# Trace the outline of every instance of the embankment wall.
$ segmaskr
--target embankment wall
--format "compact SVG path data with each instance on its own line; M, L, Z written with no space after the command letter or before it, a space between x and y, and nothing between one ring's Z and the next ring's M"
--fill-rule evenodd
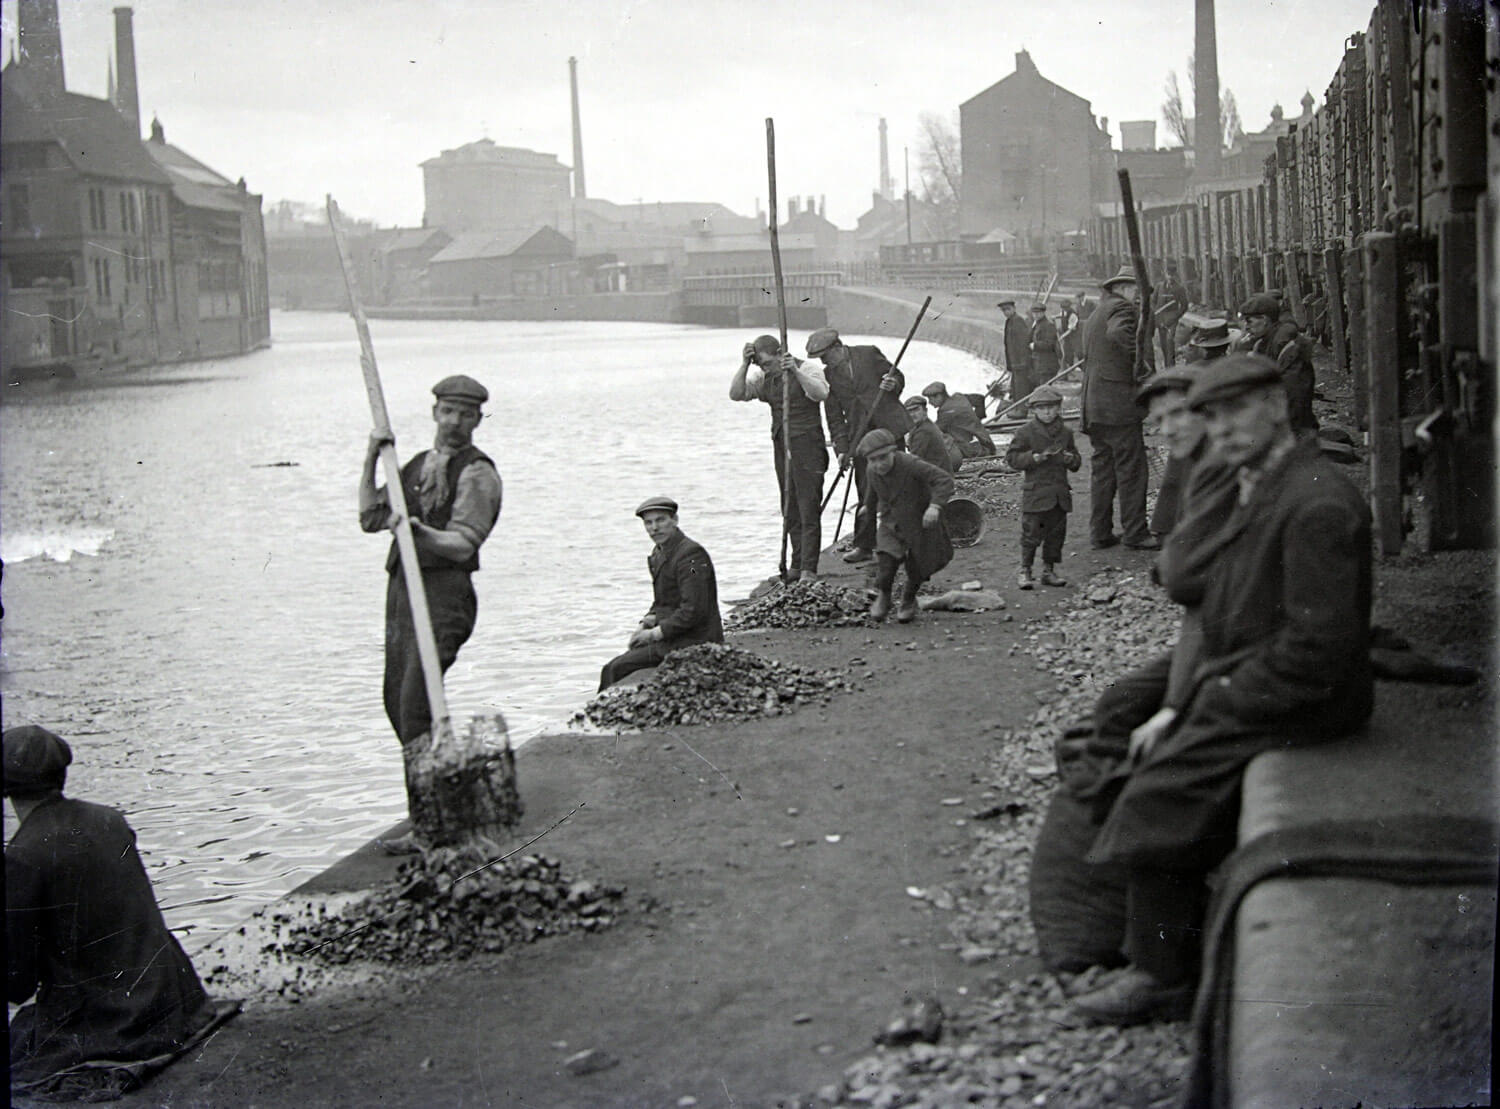
M587 320L686 323L680 292L586 294L582 295L510 297L473 303L392 305L369 307L365 311L370 318L445 320Z

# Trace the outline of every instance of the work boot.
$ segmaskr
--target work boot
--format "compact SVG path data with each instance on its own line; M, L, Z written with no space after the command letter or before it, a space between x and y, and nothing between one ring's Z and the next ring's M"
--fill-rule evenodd
M919 608L917 601L917 594L919 586L908 583L903 589L901 600L896 615L897 622L904 624L912 622L918 616Z
M1146 971L1131 965L1101 988L1072 998L1071 1005L1076 1012L1092 1021L1120 1026L1127 1026L1154 1021L1185 1020L1191 1011L1194 990L1191 984L1164 985Z
M1053 565L1049 564L1045 564L1041 575L1040 580L1043 585L1055 587L1063 587L1067 585L1067 581L1056 574Z
M1034 585L1032 570L1030 566L1024 566L1019 570L1018 581L1018 588L1022 590L1029 591L1033 589Z
M1154 551L1162 549L1162 541L1157 535L1148 535L1144 538L1132 541L1127 539L1124 544L1127 549L1149 551Z
M820 580L816 571L805 569L800 572L800 580L803 582L814 582Z
M889 590L880 590L871 605L867 614L876 621L883 621L889 613L891 605L891 598Z
M1111 533L1106 536L1094 538L1091 542L1093 549L1099 550L1108 549L1120 543L1120 535Z
M871 561L874 557L873 552L867 548L855 547L842 556L843 560L847 563L856 564Z

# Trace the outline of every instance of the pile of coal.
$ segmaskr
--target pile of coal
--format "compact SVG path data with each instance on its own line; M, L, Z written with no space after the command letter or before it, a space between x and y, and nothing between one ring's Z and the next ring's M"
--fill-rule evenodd
M593 931L612 925L621 910L622 889L564 877L558 863L540 855L519 856L490 865L481 852L468 848L431 850L403 863L394 881L335 913L284 920L286 940L279 946L289 955L308 956L335 963L363 960L412 965L460 960L481 952L497 952L547 936L580 930Z
M608 689L588 704L583 714L595 727L645 729L778 715L810 700L821 700L838 691L856 688L850 678L837 671L823 671L778 662L724 644L701 644L672 651L651 676L637 686Z
M733 629L834 627L864 624L869 601L862 591L823 581L798 581L754 597L737 607L725 620L726 628Z
M961 473L955 476L957 495L980 505L985 513L992 516L1019 518L1021 485L1024 475L1007 467L1001 458L984 459L985 469L972 473Z

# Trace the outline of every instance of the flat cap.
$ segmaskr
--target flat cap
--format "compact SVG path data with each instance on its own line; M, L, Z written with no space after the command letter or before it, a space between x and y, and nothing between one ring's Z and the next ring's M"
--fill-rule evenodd
M1199 327L1195 330L1189 343L1190 346L1201 348L1215 348L1229 345L1233 338L1227 320L1214 320L1207 324Z
M1029 310L1033 313L1041 313L1045 314L1046 310L1046 305L1038 302L1033 304Z
M1276 363L1261 354L1233 354L1206 364L1197 371L1187 397L1188 406L1196 410L1214 402L1229 399L1256 388L1281 383L1281 376Z
M896 444L895 436L889 431L883 428L877 428L868 432L860 441L856 448L856 456L861 457L866 457L883 448L893 448Z
M635 512L638 517L643 517L645 513L652 511L664 511L676 515L679 507L676 501L667 496L656 496L647 499L639 505Z
M926 397L922 395L913 395L906 398L903 403L903 406L908 409L926 409L928 404Z
M4 795L44 793L61 790L65 784L67 769L72 760L71 748L63 739L46 729L34 724L7 729L0 738L3 754Z
M816 330L810 334L806 342L806 351L809 357L816 357L841 341L837 329L829 327Z
M1151 397L1170 391L1187 392L1196 378L1196 374L1182 366L1175 366L1156 373L1139 386L1135 395L1135 401L1141 408L1146 408Z
M1119 272L1101 283L1101 287L1108 289L1113 284L1125 282L1138 283L1136 274L1132 265L1127 264L1122 266Z
M1014 307L1016 302L1012 299L1008 299L997 302L997 307L1003 308L1008 307Z
M775 355L781 352L780 340L774 335L764 334L754 338L752 345L755 351L760 354Z
M477 405L482 404L488 400L489 394L485 387L473 378L463 374L455 374L447 377L438 382L432 389L434 396L440 399L460 400Z
M1281 315L1281 301L1272 294L1261 292L1253 295L1244 302L1239 309L1239 313L1242 317L1251 316L1262 316L1274 319Z
M1049 386L1041 386L1028 395L1027 401L1031 406L1046 405L1061 405L1063 398L1059 392Z
M949 391L945 383L940 381L935 381L930 383L921 390L923 396L930 397L940 393L946 395Z

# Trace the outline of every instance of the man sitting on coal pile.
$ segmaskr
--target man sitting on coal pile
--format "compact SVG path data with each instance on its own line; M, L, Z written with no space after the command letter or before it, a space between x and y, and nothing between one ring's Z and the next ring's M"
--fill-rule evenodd
M953 548L943 523L941 508L953 497L956 487L952 476L945 470L898 450L895 436L884 429L875 429L864 436L856 449L866 462L870 483L859 513L879 514L876 530L876 597L869 611L870 617L882 621L890 611L892 587L898 566L905 568L906 579L896 616L899 623L910 623L918 614L917 595L920 585L952 560Z
M3 733L4 794L10 801L19 825L4 852L7 992L9 1004L22 1006L9 1021L11 1094L88 1101L113 1100L141 1083L241 1008L239 1002L210 1000L188 957L163 920L137 849L135 833L117 810L63 796L72 750L64 740L41 726L12 727Z
M957 469L963 459L994 455L997 447L970 399L962 394L952 395L944 382L935 381L925 387L921 392L936 409L936 425L948 444L950 455L954 457L953 469Z
M953 473L962 457L955 459L950 452L948 442L928 415L928 401L923 395L913 395L902 402L912 421L912 426L906 437L908 451L916 457Z
M718 603L715 570L706 550L679 530L677 502L667 496L648 498L635 510L654 546L647 560L653 583L653 604L628 640L628 650L603 665L598 689L602 691L633 672L660 664L674 649L706 642L722 643L724 638Z
M1371 578L1370 515L1362 496L1312 442L1293 432L1282 375L1274 361L1238 354L1200 369L1188 395L1189 406L1203 414L1211 452L1234 476L1223 521L1195 543L1184 565L1158 564L1171 599L1200 611L1202 636L1184 707L1159 726L1132 734L1129 769L1088 855L1089 862L1121 865L1126 875L1125 953L1131 962L1103 987L1073 999L1074 1008L1089 1019L1121 1025L1186 1015L1198 970L1208 874L1234 849L1242 772L1262 751L1319 742L1354 732L1368 719L1374 699L1368 650Z

